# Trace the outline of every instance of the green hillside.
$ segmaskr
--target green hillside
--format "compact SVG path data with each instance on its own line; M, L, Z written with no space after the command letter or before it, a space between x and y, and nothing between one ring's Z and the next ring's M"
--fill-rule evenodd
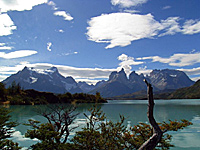
M199 99L200 97L200 80L198 80L195 84L191 86L186 88L182 88L177 90L171 94L168 98L171 99Z

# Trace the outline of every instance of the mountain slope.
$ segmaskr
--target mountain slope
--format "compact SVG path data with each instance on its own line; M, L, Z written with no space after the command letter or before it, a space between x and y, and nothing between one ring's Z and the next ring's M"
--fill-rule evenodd
M97 85L89 85L85 82L81 82L77 83L72 77L65 77L61 75L56 67L52 67L45 70L25 67L22 71L12 75L2 82L7 85L7 87L11 85L13 81L20 84L24 89L33 89L39 91L49 92L56 93L63 93L67 92L74 93L81 93L81 92L94 94L98 91L104 97L112 97L146 90L146 86L143 80L146 79L151 83L155 91L175 90L179 88L188 87L194 83L183 71L165 69L163 70L153 70L146 78L143 74L139 75L134 71L132 71L128 78L123 68L120 72L115 71L111 73L107 81L102 80L95 84Z
M165 69L163 70L153 70L150 74L150 75L146 77L147 79L152 85L155 89L156 90L174 89L177 89L190 86L194 84L195 83L191 80L189 78L184 72L176 70Z
M138 91L146 91L146 86L143 80L146 79L151 83L155 91L159 94L159 91L163 94L165 95L163 91L167 91L167 95L166 96L169 95L169 91L176 90L176 89L190 86L194 84L195 83L191 80L189 78L184 72L176 70L165 69L163 70L153 70L150 74L149 76L144 77L144 75L143 74L139 75L134 71L129 75L128 79L125 73L123 68L121 71L117 72L115 71L110 74L109 79L108 81L104 82L105 83L97 88L95 88L92 92L93 94L97 91L101 93L102 96L107 97L113 97L128 94L124 96L130 98L132 97L137 98L143 98L146 94L147 93L141 92ZM158 96L158 97L162 96L162 95Z
M172 93L168 98L171 99L199 99L200 97L200 80L198 80L195 84L189 87L179 89Z
M11 85L13 81L20 84L24 89L33 89L39 91L49 92L58 93L72 92L73 93L82 91L78 86L76 82L72 77L68 77L66 78L59 73L56 67L53 67L45 70L30 68L25 67L22 71L20 71L17 73L12 75L2 82L7 85L7 87Z

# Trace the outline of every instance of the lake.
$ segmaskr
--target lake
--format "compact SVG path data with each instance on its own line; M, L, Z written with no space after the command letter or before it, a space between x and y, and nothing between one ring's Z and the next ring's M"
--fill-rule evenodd
M155 107L154 111L155 119L159 122L171 120L175 120L187 119L194 124L184 129L177 132L169 132L173 135L172 142L176 147L170 149L175 150L187 150L185 149L191 150L191 149L195 150L200 149L200 99L195 99L191 100L155 100ZM123 115L127 118L126 121L126 126L128 121L130 121L131 125L135 125L139 122L148 122L147 113L147 106L148 100L111 100L104 104L99 104L109 120L115 121L119 120L119 114ZM20 146L25 147L29 147L33 143L37 142L37 138L33 140L23 137L28 127L21 124L27 123L28 119L34 119L43 122L47 121L42 117L35 111L35 107L46 107L44 106L26 106L20 105L22 106L10 106L10 108L13 112L11 113L12 119L18 121L20 125L16 127L16 131L13 136L13 140L20 143ZM88 109L94 104L79 104L76 111L80 113L77 117L76 122L80 127L78 129L82 128L85 121L85 117L83 116L83 112L88 113ZM72 137L74 133L71 133Z

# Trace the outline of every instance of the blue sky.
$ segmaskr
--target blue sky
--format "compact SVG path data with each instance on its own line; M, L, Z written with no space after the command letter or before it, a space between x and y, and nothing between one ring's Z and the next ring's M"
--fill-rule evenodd
M102 79L107 79L111 71L119 71L123 67L128 75L133 70L139 73L147 74L154 69L178 69L184 71L189 75L191 79L196 80L200 78L200 0L115 0L56 0L52 1L48 0L0 0L0 80L2 80L26 66L41 69L45 69L54 66L58 67L61 74L65 76L73 76L78 81L86 81L89 83L94 83Z

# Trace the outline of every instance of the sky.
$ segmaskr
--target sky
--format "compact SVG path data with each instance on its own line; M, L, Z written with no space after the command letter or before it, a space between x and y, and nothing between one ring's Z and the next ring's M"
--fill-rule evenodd
M133 70L140 74L148 74L154 69L177 69L185 72L194 81L200 79L200 0L115 0L19 0L0 0L0 81L17 72L25 67L34 67L40 69L46 69L55 66L63 76L71 76L77 81L85 81L90 84L94 84L98 81L103 79L107 80L111 71L120 71L123 67L128 76Z

